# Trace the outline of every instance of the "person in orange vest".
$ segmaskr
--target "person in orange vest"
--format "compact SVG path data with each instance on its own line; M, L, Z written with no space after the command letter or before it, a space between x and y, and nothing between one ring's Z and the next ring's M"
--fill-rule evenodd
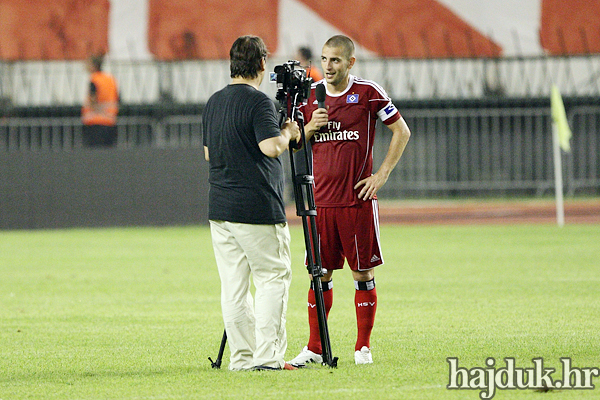
M307 76L312 78L314 83L322 79L323 79L323 75L319 69L318 65L313 65L312 60L312 50L308 47L303 46L303 47L298 48L297 54L296 56L298 61L300 61L300 65L305 68L307 72Z
M117 142L117 137L116 120L118 112L119 98L117 84L115 79L112 75L102 71L103 56L97 55L89 58L87 62L87 67L90 74L90 83L89 90L82 108L83 136L83 143L84 147L113 147Z

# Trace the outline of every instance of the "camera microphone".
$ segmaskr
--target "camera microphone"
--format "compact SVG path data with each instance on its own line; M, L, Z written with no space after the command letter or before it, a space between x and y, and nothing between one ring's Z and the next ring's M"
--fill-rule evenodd
M318 104L318 108L326 108L325 104L326 94L326 89L324 83L320 83L316 86L315 90L315 94Z

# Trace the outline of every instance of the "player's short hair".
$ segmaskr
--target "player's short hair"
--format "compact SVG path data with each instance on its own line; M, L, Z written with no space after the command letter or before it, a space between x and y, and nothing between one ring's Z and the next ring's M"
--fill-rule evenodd
M336 35L327 40L324 46L342 48L345 58L349 59L354 56L355 51L355 47L353 41L348 37L344 35Z
M255 79L263 69L261 61L266 58L268 54L266 46L264 42L259 36L240 36L233 44L230 50L230 78L241 77L247 79Z

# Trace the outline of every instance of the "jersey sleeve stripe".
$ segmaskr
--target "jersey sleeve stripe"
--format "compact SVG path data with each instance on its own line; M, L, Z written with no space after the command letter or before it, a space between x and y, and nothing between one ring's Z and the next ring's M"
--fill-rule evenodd
M384 99L389 100L391 100L390 99L386 92L380 85L373 81L355 77L355 78L354 82L361 85L365 85L373 87Z

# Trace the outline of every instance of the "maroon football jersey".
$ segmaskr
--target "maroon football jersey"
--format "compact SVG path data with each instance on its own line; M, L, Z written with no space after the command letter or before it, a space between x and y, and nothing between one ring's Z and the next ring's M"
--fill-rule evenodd
M388 125L400 119L400 114L383 89L375 82L350 75L348 87L343 93L333 95L327 93L325 104L328 109L329 123L318 131L311 140L313 152L314 195L317 207L341 207L357 205L359 201L358 194L360 190L353 189L356 183L372 174L373 164L372 154L376 122L378 118ZM314 91L317 83L313 83L310 97L301 109L308 124L314 111L318 106Z

